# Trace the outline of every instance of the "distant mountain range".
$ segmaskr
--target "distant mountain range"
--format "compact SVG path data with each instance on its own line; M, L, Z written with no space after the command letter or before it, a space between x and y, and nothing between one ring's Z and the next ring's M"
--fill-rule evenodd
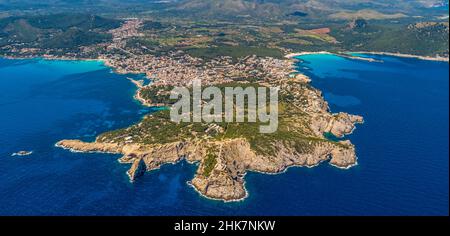
M408 15L419 15L428 10L448 8L448 0L399 0L395 1L387 0L130 0L126 1L116 0L43 0L39 1L29 0L0 0L0 11L43 10L52 8L67 9L82 9L92 11L125 11L129 10L146 12L153 11L169 12L184 14L194 14L197 16L253 16L276 17L285 16L297 11L314 16L323 17L324 15L337 14L345 15L360 11L369 11L378 13L383 19L387 15L397 14Z
M285 15L297 11L299 11L313 15L320 13L323 18L323 13L327 14L348 13L358 12L362 11L379 13L380 18L386 18L386 15L396 15L395 18L401 15L406 15L421 14L422 11L439 6L448 6L448 1L436 0L401 0L397 1L385 0L296 0L206 0L183 0L176 3L173 8L181 12L190 12L192 11L206 15L229 15L233 14L262 16L260 15L275 16Z

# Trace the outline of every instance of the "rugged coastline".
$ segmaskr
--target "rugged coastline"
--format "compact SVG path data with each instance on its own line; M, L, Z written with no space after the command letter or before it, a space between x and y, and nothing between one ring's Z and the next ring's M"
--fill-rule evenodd
M245 174L249 171L267 174L277 174L285 172L289 167L314 167L325 161L338 168L347 169L355 165L357 159L355 153L354 146L347 142L341 143L349 146L339 148L334 145L325 145L316 147L310 154L296 154L287 148L280 146L280 154L275 157L279 160L274 160L270 157L255 154L246 140L228 140L221 142L199 142L189 143L181 142L162 145L121 145L102 143L97 142L87 143L77 140L61 140L56 146L80 152L94 152L118 154L123 154L120 163L132 164L127 174L132 182L146 171L157 170L162 164L174 164L184 159L191 163L199 163L199 167L194 179L190 180L190 185L202 195L211 199L227 201L238 201L243 199L249 194L245 188ZM211 146L220 146L218 161L210 175L205 175L205 154Z
M368 54L377 55L381 55L392 56L408 58L413 58L423 60L436 61L449 62L449 57L445 57L437 56L433 57L429 56L422 56L410 54L397 53L383 52L371 52L364 51L362 52L349 52L352 53Z

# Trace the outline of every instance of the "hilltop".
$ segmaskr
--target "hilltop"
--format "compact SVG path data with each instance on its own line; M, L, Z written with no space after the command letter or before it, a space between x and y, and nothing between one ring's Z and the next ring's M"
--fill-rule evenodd
M165 1L151 0L133 0L129 1L109 0L100 0L96 1L82 0L45 0L37 2L28 0L23 1L13 0L4 0L0 2L0 10L14 14L21 14L33 12L45 13L68 12L87 12L92 14L96 14L137 15L156 14L176 16L188 16L191 18L196 18L207 17L211 18L236 17L262 17L270 19L275 18L284 18L296 12L301 12L311 17L320 19L330 16L343 15L350 16L356 14L361 11L373 11L372 15L380 19L384 18L384 15L405 15L409 16L426 15L436 15L448 13L448 1L444 0L406 0L396 1L382 0L364 1L342 0L285 0L281 1L271 0L172 0ZM447 11L444 10L447 5Z

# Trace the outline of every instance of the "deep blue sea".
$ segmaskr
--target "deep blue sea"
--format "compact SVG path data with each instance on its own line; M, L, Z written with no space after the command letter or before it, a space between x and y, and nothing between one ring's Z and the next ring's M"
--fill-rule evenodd
M160 170L148 172L134 183L130 183L125 172L130 166L117 163L118 155L73 153L53 147L58 140L72 138L92 140L101 132L127 126L137 122L153 109L143 107L132 98L136 88L127 79L130 75L117 75L100 62L88 61L9 60L0 58L0 215L448 215L448 211L449 101L449 63L381 56L369 56L385 61L381 63L347 59L329 55L309 55L300 57L298 69L312 77L314 86L322 90L333 112L343 111L364 116L366 122L358 127L349 137L356 146L359 165L349 170L337 169L325 163L315 168L290 168L285 174L273 175L250 173L246 176L249 198L242 202L230 203L209 200L199 196L186 182L194 176L196 166L182 162L176 165L165 165ZM33 155L20 157L10 155L21 150L33 150Z

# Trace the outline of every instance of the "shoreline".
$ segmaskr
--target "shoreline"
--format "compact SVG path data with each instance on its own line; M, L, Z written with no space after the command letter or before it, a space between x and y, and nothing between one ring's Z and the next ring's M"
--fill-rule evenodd
M351 59L358 59L372 61L379 61L374 59L369 58L365 58L351 55L353 53L363 54L376 55L382 55L399 57L408 58L413 58L423 60L432 61L449 62L449 58L447 57L441 57L437 56L437 57L424 56L408 54L399 53L383 52L361 51L352 51L340 52L332 53L334 52L324 51L311 52L307 51L309 52L304 52L292 53L285 55L285 58L291 59L295 59L295 57L307 55L321 55L319 54L328 55L333 55L350 58Z
M423 56L411 54L402 53L370 51L343 51L339 52L321 51L305 51L301 52L297 52L289 53L283 56L284 58L289 59L294 59L299 56L320 54L327 55L333 55L355 59L373 61L379 61L372 58L367 58L350 55L355 53L358 54L381 55L400 57L407 58L413 58L423 60L433 61L450 62L450 57L432 56ZM58 56L19 56L12 56L0 55L0 58L8 59L15 60L13 59L20 60L34 59L51 60L74 61L94 61L101 62L107 67L113 69L116 73L121 74L128 74L126 73L135 74L131 72L118 71L110 62L109 64L109 59L101 58L82 58Z
M321 55L319 54L326 55L335 55L341 57L350 59L366 61L371 62L378 62L382 63L383 61L372 58L368 58L364 57L354 56L347 53L334 53L326 51L320 51L316 52L307 52L293 53L285 55L285 58L289 59L293 59L295 60L297 56L312 55Z
M200 191L193 185L191 181L187 181L186 184L190 187L201 197L207 199L205 200L210 200L216 202L216 201L220 201L224 203L234 203L243 202L249 197L249 193L245 186L246 185L246 181L244 179L243 187L245 192L245 196L241 197L243 198L227 200L227 199L216 198L210 197L204 194Z
M141 97L140 92L143 87L145 87L142 81L138 81L133 79L129 77L127 77L128 80L135 85L137 89L136 90L135 95L134 93L133 98L137 101L141 103L141 105L148 107L152 107L152 104L148 103L145 99Z
M141 95L141 91L145 86L140 82L142 81L138 81L128 77L126 78L133 83L137 88L135 93L133 96L134 99L142 105L146 107L161 107L156 104L152 104L148 102L144 98L143 99Z
M32 56L26 57L22 56L10 56L0 55L0 58L14 60L32 60L34 59L54 61L83 61L100 62L104 63L105 66L109 67L111 66L106 65L106 60L102 58L95 58L97 59L91 58L82 58L66 57L46 56Z
M292 168L303 168L312 169L323 164L323 163L328 162L328 164L338 169L343 170L347 170L352 168L358 165L357 158L355 162L347 166L340 166L333 164L330 163L330 159L325 159L313 165L291 165L287 166L282 170L273 172L269 172L254 170L249 170L244 174L242 178L244 179L243 186L246 195L241 198L228 200L224 199L210 197L204 194L196 188L195 187L191 182L192 181L187 181L187 185L194 189L194 191L198 193L201 197L205 198L208 200L216 201L220 201L224 203L234 203L243 202L248 198L250 194L246 187L247 182L244 178L250 173L252 173L264 175L280 175L285 174ZM187 162L190 164L192 163Z
M66 150L72 153L78 153L95 154L106 154L119 155L120 153L113 152L101 151L81 151L74 148L70 148L60 144L59 142L58 142L54 144L54 147L64 149L62 150Z
M438 56L434 57L428 56L422 56L410 54L397 53L385 52L379 52L365 51L361 51L359 52L346 52L349 53L368 54L373 55L380 55L393 56L407 58L413 58L422 60L433 61L449 62L449 57L442 57Z

